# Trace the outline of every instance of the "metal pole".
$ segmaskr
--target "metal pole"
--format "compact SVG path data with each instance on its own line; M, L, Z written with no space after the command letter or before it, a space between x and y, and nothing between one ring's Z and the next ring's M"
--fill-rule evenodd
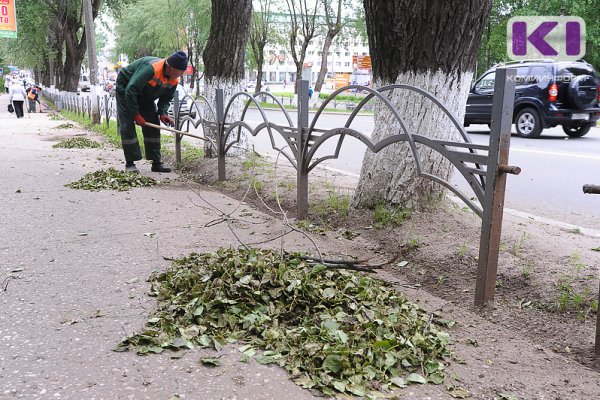
M88 57L90 72L90 81L92 104L91 117L92 115L92 121L96 124L100 124L100 117L99 104L97 96L97 78L98 70L95 37L95 30L92 12L91 0L83 0L85 23L85 29Z
M216 140L217 144L218 166L218 178L220 182L226 180L225 159L225 145L223 137L224 133L224 93L223 89L216 89L216 101L217 135Z
M506 168L508 161L513 112L515 87L514 83L515 69L497 69L492 110L492 119L485 189L484 205L482 203L483 213L475 296L475 305L482 306L487 302L494 299L501 234L506 181Z
M105 118L106 126L107 130L110 126L110 124L109 103L108 97L105 93L104 97L105 111Z
M181 150L181 145L182 135L176 133L175 138L175 150L176 164L178 168L181 166L182 159ZM173 113L175 125L176 129L180 129L179 124L179 97L177 89L174 94L173 103Z
M309 96L308 98L309 84L308 80L300 80L298 83L298 97L297 132L296 143L298 148L296 157L297 173L297 218L300 220L306 218L308 211L308 173L305 161L306 146L308 142L308 134L307 130L308 126Z
M596 331L595 336L595 354L600 355L600 307L597 311ZM583 192L589 194L600 194L600 185L595 185L587 184L583 186ZM598 303L600 305L600 288L599 286Z

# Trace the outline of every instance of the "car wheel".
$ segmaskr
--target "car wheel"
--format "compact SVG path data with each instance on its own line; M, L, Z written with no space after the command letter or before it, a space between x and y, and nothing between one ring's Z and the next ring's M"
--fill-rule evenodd
M518 112L515 119L515 123L517 134L522 137L527 138L536 138L540 136L543 129L541 119L538 113L535 109L531 108L525 108Z
M582 137L588 133L590 129L595 123L585 123L587 124L577 125L563 125L562 127L564 132L570 137L576 138L581 137Z

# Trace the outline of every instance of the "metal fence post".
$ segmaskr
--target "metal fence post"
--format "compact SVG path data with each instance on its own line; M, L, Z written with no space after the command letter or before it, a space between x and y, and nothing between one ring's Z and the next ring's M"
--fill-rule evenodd
M173 103L173 112L174 122L176 129L180 130L179 121L179 94L177 89L174 94ZM179 134L175 134L175 152L176 164L179 168L182 162L181 147L181 141L183 136Z
M595 354L600 355L600 307L597 311L597 316L595 338L595 344L594 351L595 349ZM600 185L594 185L588 184L583 186L583 192L589 194L600 194ZM600 305L600 288L599 286L598 303Z
M104 97L105 109L105 117L106 127L107 129L110 127L109 122L110 115L109 112L109 104L108 97L105 93Z
M223 137L224 135L224 93L223 89L216 89L216 102L217 134L216 141L217 145L218 169L218 178L220 182L226 180L225 159L225 145Z
M514 80L516 69L497 69L492 110L492 118L487 171L486 175L484 204L482 204L483 213L475 296L475 305L482 306L487 302L494 299L498 262L506 182L506 168L508 161L513 112L515 89Z
M297 135L296 139L297 149L296 161L297 169L297 218L300 220L306 218L308 211L308 172L305 160L307 143L308 143L308 122L309 100L308 94L309 90L309 82L306 80L300 80L298 86L298 92Z

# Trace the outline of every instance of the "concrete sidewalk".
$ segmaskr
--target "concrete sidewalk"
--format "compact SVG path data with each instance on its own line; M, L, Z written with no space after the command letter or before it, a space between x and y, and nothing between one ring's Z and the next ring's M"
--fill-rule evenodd
M253 361L247 364L238 362L240 355L235 346L224 350L221 367L213 369L200 365L199 358L215 352L204 350L185 351L181 359L172 359L173 352L147 357L112 351L122 338L141 329L148 315L155 307L155 299L148 297L146 279L153 270L163 269L169 264L164 258L239 244L224 223L206 228L205 224L219 217L174 174L151 174L149 163L139 163L143 174L159 179L171 179L165 185L122 192L105 191L95 192L65 188L64 184L77 180L85 173L112 166L122 168L122 152L118 149L53 149L56 140L87 132L77 128L56 129L67 120L51 120L49 114L31 114L20 120L7 112L8 95L0 95L0 158L2 165L0 179L0 284L0 398L83 399L167 399L174 395L189 399L309 399L313 396L290 381L287 373L278 367L263 366ZM281 223L242 205L237 212L246 213L245 220L265 221L261 228L240 222L235 224L236 234L248 242L264 239L272 232L281 232ZM225 212L233 210L239 202L215 192L199 191L199 195ZM288 240L289 246L310 248L305 238L291 236Z

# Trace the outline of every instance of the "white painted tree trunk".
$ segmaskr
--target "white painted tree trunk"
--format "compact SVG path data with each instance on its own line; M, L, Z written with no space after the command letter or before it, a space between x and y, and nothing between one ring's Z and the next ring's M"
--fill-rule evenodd
M228 110L226 110L228 103L235 93L242 91L242 81L235 81L218 78L211 78L205 77L205 91L206 97L213 108L216 117L217 113L216 94L217 89L224 89L224 112L228 111L225 120L227 122L239 121L243 108L243 104L246 97L242 96L236 98ZM245 151L239 147L247 149L248 145L248 139L247 132L243 130L240 136L240 141L236 147L232 147L227 154L229 156L242 154ZM217 156L216 152L208 142L205 142L205 157L212 158ZM204 134L216 142L216 131L210 131L206 130ZM237 138L237 128L229 136L228 143ZM212 118L208 112L205 116L206 119Z
M440 200L444 192L442 186L426 178L419 177L416 165L408 143L397 143L387 147L376 154L367 149L358 185L353 201L353 206L373 207L379 203L385 203L417 209ZM411 133L444 140L462 140L459 133L439 107L418 93L406 90L395 89L388 97L403 119L407 130ZM425 90L437 97L462 124L468 94L473 76L472 72L448 74L438 71L425 73L415 72L400 74L394 83L411 85ZM417 145L418 152L424 172L433 174L447 181L452 178L453 168L449 161L427 146ZM371 140L376 143L385 138L400 132L401 127L391 112L378 101L375 107L375 126ZM379 81L375 83L378 88L391 83Z

